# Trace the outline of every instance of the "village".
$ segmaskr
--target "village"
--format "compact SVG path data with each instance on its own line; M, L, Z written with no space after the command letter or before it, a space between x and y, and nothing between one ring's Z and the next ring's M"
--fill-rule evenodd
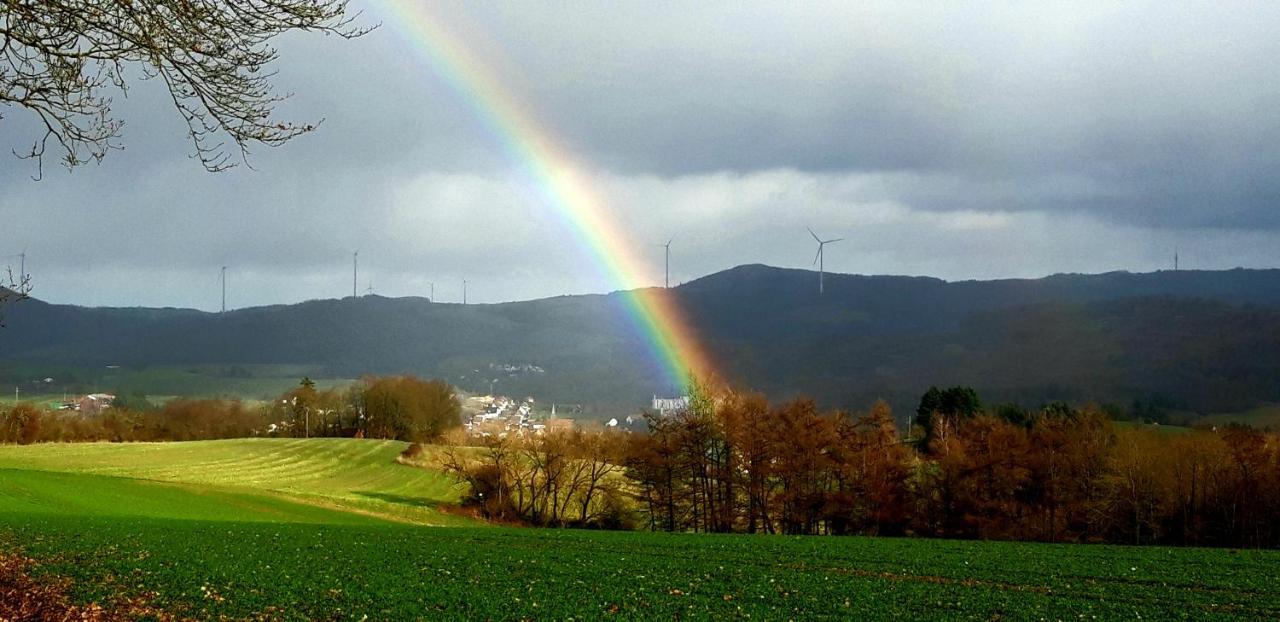
M638 412L621 418L613 417L605 421L584 420L566 415L580 415L582 408L578 405L551 404L548 410L535 411L535 398L529 397L519 400L507 396L493 395L467 396L463 401L463 426L469 436L505 438L509 436L520 437L578 430L614 430L624 432L644 431L646 427L643 415ZM688 397L660 398L655 395L650 403L651 411L660 416L682 409L688 405Z
M646 408L637 405L634 411L625 415L601 413L580 403L545 403L532 396L521 398L493 393L483 394L469 393L454 387L461 407L461 423L467 437L523 437L577 431L594 431L643 432L647 429L644 414ZM53 378L41 378L24 383L24 394L43 392L44 398L36 401L49 410L92 417L104 415L114 408L131 410L144 403L146 408L156 408L168 402L173 396L155 396L138 393L123 397L107 392L50 394L50 389L57 386ZM688 397L661 397L655 394L647 405L647 412L660 416L684 409L688 404ZM290 435L293 428L303 423L287 420L274 421L254 433L266 436ZM514 371L541 372L541 368L528 365L522 366L509 365L502 368ZM314 410L307 414L317 421L325 420L330 411ZM247 400L247 404L256 405L274 400ZM19 397L15 388L15 403Z

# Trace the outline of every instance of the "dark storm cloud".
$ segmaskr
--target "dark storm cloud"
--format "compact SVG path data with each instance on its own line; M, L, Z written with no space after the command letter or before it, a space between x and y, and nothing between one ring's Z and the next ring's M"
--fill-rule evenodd
M1162 267L1176 245L1206 268L1279 262L1280 200L1280 79L1272 66L1280 54L1280 10L1268 4L924 4L776 3L570 4L439 4L433 13L480 56L522 107L564 143L610 202L610 213L644 245L680 232L679 279L749 261L805 266L812 255L804 225L824 228L851 240L830 257L834 270L929 274L959 278ZM326 119L320 130L278 149L255 149L252 169L209 176L191 159L181 123L156 83L140 83L116 108L127 123L123 151L69 174L48 161L45 181L31 182L32 164L13 159L0 164L0 256L28 248L48 298L100 303L209 304L206 283L222 264L234 265L244 304L338 295L349 290L348 261L358 247L377 292L422 295L436 281L441 298L465 277L476 283L475 300L501 300L614 287L588 268L573 229L549 212L478 119L473 100L452 91L393 21L370 35L357 41L301 35L281 41L280 90L297 93L280 111L287 119ZM38 135L32 119L8 109L0 123L0 146L17 149ZM370 23L386 16L370 3Z
M1280 9L1266 4L1013 4L972 10L945 3L850 9L849 3L751 6L711 3L691 11L645 11L560 4L533 17L511 8L488 17L547 115L583 149L612 168L674 175L722 170L748 171L782 167L813 171L906 171L966 185L965 197L939 196L926 186L915 193L920 209L986 208L1091 210L1106 218L1152 227L1277 227L1274 208L1280 186L1272 172L1280 162L1280 76L1270 67L1280 55ZM1010 196L1007 186L1037 188ZM1055 190L1052 179L1076 181Z

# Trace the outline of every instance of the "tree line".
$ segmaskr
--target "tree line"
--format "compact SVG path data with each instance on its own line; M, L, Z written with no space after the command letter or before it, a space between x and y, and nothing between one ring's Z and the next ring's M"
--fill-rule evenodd
M1280 436L1237 425L1173 434L1115 424L1100 408L1053 404L1031 411L1008 405L985 409L972 388L931 389L922 397L909 438L902 438L888 405L881 400L864 414L822 410L806 398L771 405L762 394L697 395L686 410L665 417L649 416L649 434L621 437L627 477L647 527L654 530L749 533L911 535L935 537L1119 543L1270 547L1280 544Z
M468 488L464 501L491 519L542 526L635 527L661 531L814 535L862 535L1252 547L1280 546L1280 436L1239 425L1174 434L1116 423L1098 406L1075 408L1059 402L1031 410L1008 404L987 408L971 388L931 389L922 396L907 437L901 434L888 404L880 400L864 413L822 410L809 398L774 404L759 393L695 391L688 408L662 416L647 414L648 433L576 432L519 437L486 437L442 448L438 463Z
M473 445L467 446L463 438L442 447L435 462L467 487L462 504L476 507L484 519L538 526L559 526L629 529L635 527L628 483L624 477L625 447L622 434L578 429L520 436L510 435L491 435L470 439Z
M177 399L155 406L139 396L121 396L115 406L93 416L71 411L52 411L23 402L0 410L0 442L15 443L107 441L111 442L208 440L260 436L306 437L353 436L421 442L433 441L447 430L460 426L461 406L451 385L439 380L424 380L410 376L367 377L344 389L317 390L314 383L306 378L296 387L264 403L252 404L236 399Z
M880 401L863 413L821 409L809 398L773 403L760 393L697 389L686 409L664 415L648 414L646 433L577 430L539 435L447 438L433 459L466 486L464 502L489 519L523 524L707 532L843 535L847 534L1248 547L1280 546L1280 435L1236 424L1170 435L1154 427L1117 424L1100 407L1055 403L1031 410L1008 404L987 407L971 388L928 390L921 398L905 437L886 402ZM264 404L252 406L235 400L179 399L154 408L132 399L98 416L42 410L23 403L0 411L0 442L193 440L255 436L361 436L433 443L459 426L460 405L449 384L404 376L369 377L346 389L320 391L309 380Z

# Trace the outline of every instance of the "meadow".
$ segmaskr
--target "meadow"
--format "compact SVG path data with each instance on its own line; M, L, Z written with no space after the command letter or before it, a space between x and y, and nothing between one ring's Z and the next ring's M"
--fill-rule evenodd
M188 618L315 620L654 618L861 619L1276 619L1280 612L1280 552L1268 551L864 538L665 534L484 527L438 509L458 493L437 471L393 463L403 444L379 441L262 439L195 443L0 447L0 551L20 552L37 560L31 574L44 579L65 578L74 600L106 604L141 596L153 609Z
M231 397L249 401L269 399L297 385L302 376L310 376L319 389L342 388L354 383L354 379L329 377L325 369L307 365L194 365L186 366L96 367L18 364L5 362L0 364L0 386L10 386L8 391L0 394L0 403L14 403L12 385L23 388L18 400L48 404L56 408L63 397L102 392L124 395L146 395L154 404L178 397ZM35 381L47 377L55 382L48 384Z
M440 471L396 465L395 458L409 445L397 441L324 438L314 439L281 439L263 438L175 443L79 443L0 447L0 469L19 469L126 478L143 481L176 483L191 491L234 489L246 494L424 525L471 524L469 520L435 509L458 501L458 487Z

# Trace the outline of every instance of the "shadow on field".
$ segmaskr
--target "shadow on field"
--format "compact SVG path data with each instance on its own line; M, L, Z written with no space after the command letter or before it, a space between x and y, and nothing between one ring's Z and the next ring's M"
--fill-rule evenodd
M355 491L355 494L368 498L394 504L433 509L441 509L442 506L449 505L441 501L424 497L416 497L368 491Z

